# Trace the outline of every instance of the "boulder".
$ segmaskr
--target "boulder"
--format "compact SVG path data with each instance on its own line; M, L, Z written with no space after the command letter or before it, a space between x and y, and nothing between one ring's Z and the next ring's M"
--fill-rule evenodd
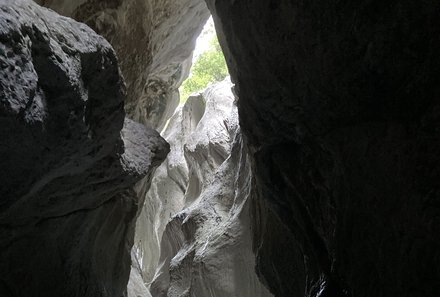
M132 187L141 179L150 179L156 167L165 159L170 148L157 132L125 118L124 107L125 87L114 51L108 42L88 27L25 0L7 1L0 2L0 155L0 250L0 296L10 297L57 296L121 296L125 292L130 270L130 252L133 242L135 221L140 203Z

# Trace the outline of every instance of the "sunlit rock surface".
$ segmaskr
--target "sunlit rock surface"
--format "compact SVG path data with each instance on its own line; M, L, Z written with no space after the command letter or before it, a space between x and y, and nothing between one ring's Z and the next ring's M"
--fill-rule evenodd
M207 0L215 22L237 92L241 128L250 152L258 197L252 200L254 243L259 275L276 296L437 296L440 288L440 206L440 99L440 34L440 7L436 1L321 1L299 0L256 1L252 0L233 1Z
M152 186L147 195L145 205L137 224L135 247L144 275L146 284L151 284L151 296L271 296L259 281L255 273L255 260L252 252L248 201L251 188L249 165L239 132L237 113L231 89L232 85L228 79L221 83L215 84L199 95L193 95L172 117L163 135L171 146L171 151L166 160L158 169L152 181Z
M142 265L143 274L146 282L151 282L158 264L160 243L165 226L174 215L185 207L185 194L188 184L188 166L184 154L184 146L189 136L193 132L204 113L205 109L205 102L203 96L194 96L189 98L184 108L180 107L171 119L162 136L170 143L171 150L165 162L157 169L153 178L151 187L146 195L145 204L137 222L136 239L136 253L139 261Z
M68 0L35 0L40 4L53 9L63 15L69 16L88 25L98 33L105 37L116 50L124 78L127 84L127 99L125 108L129 117L139 122L148 123L159 131L163 128L168 118L174 113L179 101L179 95L177 89L188 74L191 61L190 57L195 45L195 40L209 16L209 12L203 0L113 0L109 1L91 0L72 1Z
M119 69L115 53L109 43L86 26L41 7L30 1L21 0L0 2L0 250L0 297L65 296L92 297L121 296L125 293L130 271L130 253L133 242L135 220L140 202L132 189L135 183L143 178L148 180L169 151L167 143L154 131L124 117L125 88Z

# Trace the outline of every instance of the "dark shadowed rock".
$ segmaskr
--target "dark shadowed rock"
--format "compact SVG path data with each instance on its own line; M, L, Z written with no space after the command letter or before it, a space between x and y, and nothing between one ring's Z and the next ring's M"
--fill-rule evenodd
M179 102L178 88L184 79L188 76L191 63L191 53L195 46L195 40L209 16L209 12L203 0L105 0L83 0L79 1L65 0L35 0L39 4L53 9L59 13L85 23L107 39L114 48L119 58L121 70L127 84L127 100L125 104L127 116L137 121L149 124L160 131L174 112Z
M237 92L241 127L251 154L256 183L254 206L254 244L260 276L276 296L437 296L440 289L440 219L440 120L440 57L438 53L440 46L440 5L433 1L222 1L208 0Z
M125 90L114 52L108 42L85 25L60 16L29 1L21 0L0 2L0 180L0 296L10 297L53 296L121 296L125 290L130 270L130 250L133 242L134 220L137 214L139 201L131 187L142 178L147 179L166 156L169 147L158 133L130 120L124 120L124 106Z

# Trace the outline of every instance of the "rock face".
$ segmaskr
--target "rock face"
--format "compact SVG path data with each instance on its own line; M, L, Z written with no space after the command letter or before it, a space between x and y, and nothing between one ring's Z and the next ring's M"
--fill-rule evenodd
M132 188L142 177L148 181L155 169L167 155L169 147L157 132L124 118L124 106L125 90L115 54L108 42L85 25L60 16L29 1L13 0L0 2L0 153L2 157L0 161L0 296L11 297L56 296L123 296L130 272L130 252L133 241L135 220L140 202Z
M188 186L189 175L187 163L184 154L184 146L188 138L195 128L202 117L205 110L205 102L203 96L195 96L189 98L183 109L180 107L170 120L166 130L164 131L163 136L170 145L171 150L164 163L157 169L153 178L151 187L146 194L145 203L137 222L135 245L137 258L141 266L142 273L146 283L151 283L159 261L160 251L160 244L165 227L168 222L174 215L182 210L185 206L185 193Z
M249 206L248 200L251 188L250 169L238 126L238 117L229 79L212 86L199 95L190 97L183 107L179 109L171 119L163 136L170 142L171 151L166 160L158 169L152 181L152 186L146 197L144 208L137 223L135 246L146 283L151 283L151 296L233 296L248 297L271 296L258 279L254 271L255 260L251 247L251 240Z
M108 42L87 27L23 0L0 1L0 251L0 296L13 297L54 296L149 296L148 285L153 296L296 296L300 297L378 296L435 297L440 290L440 187L440 55L440 6L434 1L382 1L254 0L226 1L206 0L214 18L238 97L239 131L231 94L226 101L218 100L216 87L192 99L175 115L166 134L174 150L155 176L152 190L146 195L154 169L165 157L169 148L157 133L131 120L138 120L160 129L179 101L176 89L188 71L188 58L208 13L202 0L113 0L37 0L41 4L88 24L115 46L127 84L128 100L124 103L124 89L115 54ZM130 256L139 204L143 206L134 248ZM130 119L124 119L124 104ZM130 257L136 260L130 272ZM136 197L147 197L146 205Z
M251 154L252 170L255 176L255 197L252 201L253 236L259 276L276 296L437 296L439 291L440 241L440 187L440 129L439 73L440 65L439 4L429 1L257 1L222 1L208 0L239 98L238 105L241 127Z
M127 94L126 109L128 116L136 121L149 124L160 131L164 126L168 118L174 113L179 101L179 95L177 89L188 74L191 61L191 53L195 46L195 40L209 16L209 12L203 0L114 0L110 1L92 0L73 1L69 0L35 0L40 4L53 9L59 13L85 23L108 40L116 50L127 86Z

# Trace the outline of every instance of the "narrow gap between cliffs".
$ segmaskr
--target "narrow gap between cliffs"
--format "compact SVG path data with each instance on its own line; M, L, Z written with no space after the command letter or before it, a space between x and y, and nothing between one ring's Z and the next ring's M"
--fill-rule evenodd
M183 104L191 94L199 92L205 89L209 84L222 81L224 79L229 75L224 56L219 43L215 29L213 20L211 16L206 23L201 33L197 39L195 49L193 53L192 64L188 78L184 81L179 89L180 95L180 104Z

